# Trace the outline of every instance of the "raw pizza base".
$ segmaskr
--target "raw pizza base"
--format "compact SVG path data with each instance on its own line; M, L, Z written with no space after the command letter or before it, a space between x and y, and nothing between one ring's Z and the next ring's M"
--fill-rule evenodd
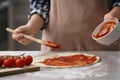
M87 65L88 66L88 65L91 65L96 63L99 62L100 59L101 58L95 55L92 55L92 54L86 54L86 53L68 53L67 51L66 53L49 53L49 54L42 54L42 55L40 55L33 58L34 60L33 60L33 64L41 67L52 67L52 68L67 68L67 67L70 68L70 67L72 68L72 67L84 67L79 65L74 65L74 66L51 66L51 65L45 65L44 63L39 63L45 60L45 59L48 59L48 58L55 58L55 57L60 57L60 56L70 56L70 55L83 54L84 55L93 57L92 56L96 56L97 60L91 64L89 64ZM86 66L86 65L85 65Z

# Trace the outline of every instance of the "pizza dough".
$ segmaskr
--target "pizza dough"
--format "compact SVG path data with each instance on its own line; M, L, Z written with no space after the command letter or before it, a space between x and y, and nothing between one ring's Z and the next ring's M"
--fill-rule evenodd
M34 57L34 61L33 64L36 65L40 66L41 67L51 67L56 68L59 67L57 68L72 67L79 67L86 66L97 63L100 59L100 57L97 57L99 56L83 53L52 53L50 54L51 53L47 54L40 55L36 57Z

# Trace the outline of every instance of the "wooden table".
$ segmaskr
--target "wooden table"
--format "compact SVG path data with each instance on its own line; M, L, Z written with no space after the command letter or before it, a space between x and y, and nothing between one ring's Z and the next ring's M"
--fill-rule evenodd
M38 71L25 73L12 75L8 76L0 77L0 80L120 80L120 52L111 52L105 51L107 52L103 51L84 51L85 53L92 54L99 56L101 59L101 61L96 64L85 67L71 68L59 68L55 69L51 68L40 68L40 70ZM20 54L24 53L29 54L33 56L34 56L45 53L60 53L58 52L49 52L33 51L1 51L0 54Z

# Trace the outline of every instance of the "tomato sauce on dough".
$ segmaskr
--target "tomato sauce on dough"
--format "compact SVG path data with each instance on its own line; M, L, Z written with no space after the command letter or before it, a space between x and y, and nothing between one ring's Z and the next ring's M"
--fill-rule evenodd
M45 59L43 62L39 62L41 63L52 66L83 66L88 65L93 63L97 60L96 56L88 56L81 54L77 54L75 55L67 56L63 56L52 58Z

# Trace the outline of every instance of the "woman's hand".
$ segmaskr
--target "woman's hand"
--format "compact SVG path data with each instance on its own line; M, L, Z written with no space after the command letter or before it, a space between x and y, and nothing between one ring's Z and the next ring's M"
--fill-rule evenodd
M31 43L32 41L25 38L24 38L23 34L29 35L32 36L36 33L33 32L33 28L32 30L29 25L24 25L22 26L21 26L17 28L13 31L15 31L15 34L12 34L12 38L15 40L16 40L20 43L24 45L27 45Z
M114 7L113 8L110 12L109 11L106 15L105 13L104 20L107 19L114 19L115 18L120 19L120 7L116 7L118 6Z
M42 27L44 25L44 21L43 20L39 15L35 14L31 16L31 18L26 25L21 26L15 29L15 33L17 34L13 34L12 37L13 39L18 41L20 43L24 45L27 45L31 43L32 41L25 38L24 38L23 34L29 35L32 36L36 34Z
M106 15L105 13L104 20L109 19L114 19L115 18L111 13L107 13Z

